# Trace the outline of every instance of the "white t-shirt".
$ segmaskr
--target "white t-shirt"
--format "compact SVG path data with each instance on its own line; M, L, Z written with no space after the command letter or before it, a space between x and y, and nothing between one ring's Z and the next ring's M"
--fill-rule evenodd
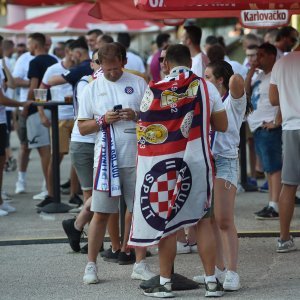
M30 52L27 52L23 54L17 59L14 69L13 74L12 74L14 78L20 78L24 80L29 80L27 76L28 75L29 65L30 61L35 57L31 55ZM27 101L28 91L30 89L23 87L21 87L20 90L20 96L19 101L22 102Z
M276 115L278 111L278 106L272 106L269 99L269 92L271 73L266 74L262 72L257 75L256 79L252 85L252 93L251 100L253 107L253 111L247 118L247 119L251 132L254 132L258 128L262 126L263 122L271 122L275 120Z
M129 51L128 51L126 55L127 55L127 63L124 68L129 70L133 70L137 71L141 73L145 73L146 72L144 64L142 59L137 55Z
M204 72L209 61L207 56L201 52L202 53L199 53L193 57L192 58L192 66L191 71L192 69L193 73L200 77L204 77Z
M121 104L125 108L131 108L134 110L139 110L140 104L147 86L147 85L144 79L136 75L124 72L119 80L115 82L112 82L106 79L105 76L100 76L86 87L79 98L79 104L78 120L94 119L94 116L103 116L108 110L112 110L114 106ZM124 133L124 130L130 128L135 128L137 124L133 121L119 121L113 124L115 136L116 148L118 163L118 168L133 167L136 165L136 160L137 144L136 135L129 133ZM99 160L102 134L100 130L96 136L94 156L94 167L97 167Z
M248 68L239 63L240 62L229 60L228 62L232 67L234 74L238 74L242 76L244 80L246 77L248 72Z
M295 51L279 59L275 64L272 71L270 83L276 85L278 89L280 102L280 106L282 115L282 130L299 130L300 128L300 72L300 51Z
M64 97L73 95L73 89L71 84L67 83L59 85L50 87L51 97L52 100L59 101L64 101ZM49 87L49 80L54 76L60 75L66 72L68 70L64 67L62 62L59 62L55 64L48 67L43 77L42 82L42 83L48 87ZM74 118L73 106L71 105L60 105L58 108L58 116L59 120L70 120Z
M78 121L77 116L74 117L76 117L73 128L71 136L71 141L74 142L90 143L94 144L95 142L96 137L96 133L94 133L86 135L81 135L78 126ZM82 105L81 104L80 99L84 101L86 99L81 99L81 95L88 85L90 81L90 76L83 76L79 81L77 84L77 96L78 106Z
M238 149L240 141L240 128L243 121L246 109L247 100L246 99L246 92L242 97L238 99L234 99L229 92L229 94L225 100L224 103L227 114L228 122L228 127L226 132L216 132L214 141L212 149L214 156L220 156L228 158L238 158Z

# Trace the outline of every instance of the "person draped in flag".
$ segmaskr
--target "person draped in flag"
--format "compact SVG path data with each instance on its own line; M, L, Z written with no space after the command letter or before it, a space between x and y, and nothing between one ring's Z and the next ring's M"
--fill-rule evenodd
M228 62L222 60L208 64L205 73L205 78L216 86L221 96L226 109L228 120L228 129L224 132L215 132L212 150L215 159L216 175L214 183L214 216L213 221L216 237L218 253L218 265L216 265L216 276L223 285L224 290L234 291L240 289L240 280L237 271L238 247L238 238L236 228L234 222L234 206L238 180L239 159L238 154L240 139L240 129L246 112L247 102L244 86L244 81L241 75L234 74L232 67ZM204 284L204 276L195 276L194 280ZM226 259L228 270L224 267L223 255Z
M138 116L140 103L147 86L145 81L141 77L122 71L126 61L126 56L122 55L123 51L117 43L110 43L100 48L98 54L98 59L104 73L88 85L79 97L80 103L78 114L78 123L80 134L85 135L96 132L94 159L94 185L92 196L91 209L94 213L89 227L88 238L88 261L82 281L87 284L98 283L96 260L106 231L106 227L110 214L117 213L119 209L119 198L122 193L128 210L125 217L125 226L124 239L120 255L125 256L130 255L127 243L131 221L131 214L133 207L134 192L136 175L136 135L126 133L126 129L135 128ZM146 249L136 249L136 263L133 269L132 278L146 280L155 275L149 270L149 266L145 263Z
M137 177L133 215L129 245L135 247L145 247L158 244L159 250L160 276L149 279L144 290L144 295L154 297L173 297L171 278L171 273L176 253L176 232L182 228L189 227L197 224L197 239L199 252L205 269L206 277L206 296L223 296L223 289L214 274L216 252L216 248L213 230L210 219L213 177L214 171L209 140L210 123L215 130L223 131L227 130L227 116L217 90L211 83L206 83L204 79L194 74L191 70L191 55L189 49L183 45L170 45L167 50L164 62L169 74L161 81L157 83L151 82L146 91L140 107L140 119L137 125L138 148Z

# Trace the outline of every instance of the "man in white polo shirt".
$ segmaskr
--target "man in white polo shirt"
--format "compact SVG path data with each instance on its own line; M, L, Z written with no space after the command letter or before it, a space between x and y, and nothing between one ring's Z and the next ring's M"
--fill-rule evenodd
M94 186L91 209L94 213L89 229L88 240L88 261L83 279L84 283L89 284L98 282L96 261L99 250L102 244L108 220L110 214L118 212L120 190L122 193L129 213L127 213L123 245L119 255L125 256L130 254L127 248L135 188L136 144L136 135L125 133L127 129L135 128L140 103L147 86L145 81L140 77L123 71L126 60L118 43L110 43L100 49L98 58L103 70L103 74L86 87L80 98L84 99L79 107L78 122L80 133L84 135L97 132L94 157ZM136 249L136 263L133 269L132 278L148 280L155 274L150 272L147 265L144 261L146 249Z

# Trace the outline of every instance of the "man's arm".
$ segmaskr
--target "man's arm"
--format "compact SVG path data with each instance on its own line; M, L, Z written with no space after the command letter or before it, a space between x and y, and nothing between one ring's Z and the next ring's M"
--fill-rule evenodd
M51 126L51 122L50 121L45 114L44 109L44 107L40 106L38 107L37 107L39 114L39 115L41 122L44 126L49 128ZM45 84L41 83L39 87L41 89L48 89L48 88Z
M7 80L7 82L6 83L8 87L14 89L15 87L15 85L14 78L13 78L11 73L7 65L6 66L5 58L2 59L2 64Z
M64 77L60 75L57 75L52 77L48 80L48 84L51 86L59 85L67 83L67 82Z
M279 98L279 94L278 90L277 85L273 84L270 84L269 93L269 97L271 105L275 106L279 106L280 104Z
M256 67L252 66L249 71L245 79L245 90L248 97L250 97L252 93L252 89L251 84L252 78L255 72L255 68Z
M29 100L33 100L34 98L34 89L37 89L39 86L39 79L35 77L33 77L30 79L29 92L28 90L28 95L27 99Z
M30 84L30 80L22 79L18 77L14 77L14 81L15 87L23 87L28 88Z
M211 114L210 123L213 131L225 132L227 130L228 126L228 122L226 110L221 110L223 111L218 111Z
M235 75L232 75L229 81L229 87L230 93L233 98L233 99L237 99L241 98L244 94L245 93L244 86L244 81L241 75L237 74L233 74Z
M14 107L18 107L22 106L25 107L30 105L32 103L30 102L20 102L9 98L3 94L2 89L0 89L0 104L4 106Z

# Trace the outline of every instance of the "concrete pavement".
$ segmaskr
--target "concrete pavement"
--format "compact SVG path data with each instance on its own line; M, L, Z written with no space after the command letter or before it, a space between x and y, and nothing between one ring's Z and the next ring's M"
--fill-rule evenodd
M40 191L42 180L39 158L37 152L32 151L28 172L28 186L26 194L14 195L12 204L17 208L16 212L0 219L0 299L138 299L142 298L137 282L130 279L132 266L120 266L116 264L104 262L99 257L99 275L101 281L98 285L86 286L82 284L82 278L87 256L80 254L72 253L70 249L61 226L61 220L74 216L70 214L37 214L34 205L39 202L32 200L32 196ZM224 298L233 299L296 299L300 298L299 284L300 280L299 264L300 260L299 252L284 254L275 253L276 238L265 238L268 236L278 236L279 225L278 221L258 221L254 219L253 212L262 208L268 201L267 194L256 193L242 193L237 196L236 207L236 222L238 230L241 236L265 236L260 238L240 238L239 273L241 277L242 289L236 293L227 293ZM198 256L194 254L178 255L175 266L175 271L190 278L203 272ZM4 174L4 189L13 195L17 172ZM195 299L202 298L204 294L204 288L197 290L177 293L179 299ZM68 179L70 161L68 155L62 163L61 172L61 183ZM292 228L297 231L300 229L300 209L296 208ZM158 272L158 257L154 256L148 259L154 272ZM17 146L17 141L14 135L12 141L13 146ZM68 196L63 196L63 201L68 202ZM14 152L15 158L18 153Z

